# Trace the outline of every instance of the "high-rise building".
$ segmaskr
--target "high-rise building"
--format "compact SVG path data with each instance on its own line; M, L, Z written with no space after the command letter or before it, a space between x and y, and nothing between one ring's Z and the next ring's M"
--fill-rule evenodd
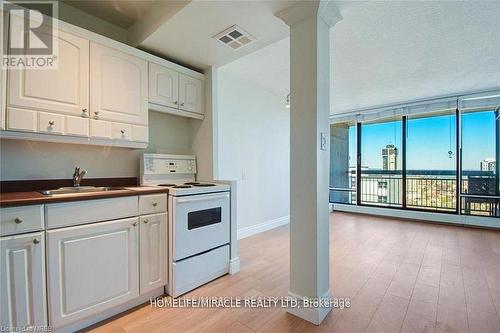
M397 170L398 165L397 164L398 149L393 145L386 145L386 147L382 149L383 170Z
M487 158L480 162L480 170L483 171L495 171L496 167L496 163L495 159L491 158Z

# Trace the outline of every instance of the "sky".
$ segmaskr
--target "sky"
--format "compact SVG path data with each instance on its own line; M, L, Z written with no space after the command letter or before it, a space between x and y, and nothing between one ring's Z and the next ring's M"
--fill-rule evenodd
M407 170L454 170L456 163L455 115L444 115L430 118L419 118L413 119L409 118L407 130ZM493 110L483 112L467 113L462 116L462 140L463 170L480 170L480 161L495 157L495 118ZM362 165L374 169L382 169L382 164L381 150L388 144L394 144L402 154L401 121L383 123L363 125L362 150ZM350 165L355 166L356 133L354 125L349 131L350 141ZM401 168L401 154L398 158L398 167ZM449 151L453 152L450 159Z

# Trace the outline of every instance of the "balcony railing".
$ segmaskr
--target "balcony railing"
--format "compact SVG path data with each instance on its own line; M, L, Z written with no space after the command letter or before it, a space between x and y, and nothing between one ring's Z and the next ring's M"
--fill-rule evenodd
M457 205L456 174L452 171L416 170L408 170L406 178L406 208L430 210L444 212L455 212ZM497 194L497 180L493 172L466 171L462 175L461 193L460 197L462 214L500 217L500 199ZM403 183L401 171L373 170L361 170L361 204L389 207L402 207L403 195ZM348 172L348 187L340 188L333 187L330 192L330 201L336 203L356 204L357 180L355 172Z

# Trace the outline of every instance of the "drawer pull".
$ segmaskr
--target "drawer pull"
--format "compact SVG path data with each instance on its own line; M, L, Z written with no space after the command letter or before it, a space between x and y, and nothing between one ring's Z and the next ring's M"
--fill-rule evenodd
M135 221L132 225L135 227L136 227L138 223L136 222Z
M36 238L34 238L33 241L34 244L36 244L40 243L40 239Z
M121 132L121 134L125 134L125 129L123 129L119 132Z
M146 224L150 221L147 220L142 221Z
M20 218L15 218L14 222L17 224L19 224L23 222L24 221Z
M184 103L179 104L182 106L183 106L186 104Z
M51 125L52 127L55 123L55 121L51 120L49 122L50 127Z
M178 103L178 101L174 101L174 104L177 105Z
M158 205L157 202L155 202L151 204L153 205L151 206L156 207Z

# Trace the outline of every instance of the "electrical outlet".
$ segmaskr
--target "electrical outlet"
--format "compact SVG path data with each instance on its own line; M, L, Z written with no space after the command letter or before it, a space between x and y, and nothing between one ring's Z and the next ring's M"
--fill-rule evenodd
M321 132L320 135L320 150L326 151L327 149L326 145L327 143L326 134L323 132Z

